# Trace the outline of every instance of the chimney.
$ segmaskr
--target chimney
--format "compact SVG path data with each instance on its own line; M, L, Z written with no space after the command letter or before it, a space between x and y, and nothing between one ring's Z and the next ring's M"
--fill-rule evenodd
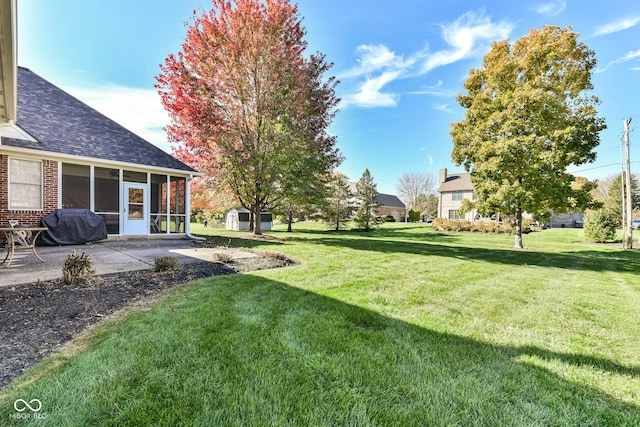
M447 178L447 168L444 168L444 167L440 169L439 174L439 183L441 184L445 182Z

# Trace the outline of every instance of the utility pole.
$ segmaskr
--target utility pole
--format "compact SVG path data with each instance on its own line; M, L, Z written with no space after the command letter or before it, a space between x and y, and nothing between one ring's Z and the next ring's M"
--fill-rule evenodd
M632 210L631 187L630 157L629 125L631 122L631 118L623 121L624 127L624 134L626 169L625 177L626 189L626 217L625 219L627 230L625 249L633 249L633 226L632 222L633 214Z

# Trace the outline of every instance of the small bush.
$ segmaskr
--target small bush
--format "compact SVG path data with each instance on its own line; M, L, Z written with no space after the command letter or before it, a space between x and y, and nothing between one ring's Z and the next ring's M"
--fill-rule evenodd
M515 232L515 227L512 223L507 221L502 224L497 228L497 232L499 233L508 234L514 234Z
M159 256L154 258L154 272L160 272L177 270L180 268L178 258L174 256Z
M73 249L66 259L62 269L63 277L63 283L68 284L89 283L96 273L93 267L93 261L86 252L79 253L74 250Z
M224 263L228 263L232 262L232 258L230 254L222 252L217 252L214 254L214 258L216 262Z
M590 211L586 214L584 222L584 234L586 239L591 242L602 243L616 239L616 226L615 222L607 212L603 209Z
M437 218L432 221L432 228L436 230L443 231L446 229L444 227L447 220L443 218Z
M421 217L420 213L418 210L410 209L408 213L408 219L412 222L416 222L420 221Z
M260 253L260 255L264 258L270 258L280 260L286 260L288 259L286 255L282 253L274 251L265 251Z
M472 225L471 230L471 231L475 232L490 233L495 233L497 229L498 225L495 221L479 221Z
M465 231L471 231L472 225L469 221L463 220L459 220L440 218L438 218L432 222L432 227L440 231L454 231L458 232Z
M530 218L524 218L522 221L522 232L526 234L532 232L533 230L533 220Z

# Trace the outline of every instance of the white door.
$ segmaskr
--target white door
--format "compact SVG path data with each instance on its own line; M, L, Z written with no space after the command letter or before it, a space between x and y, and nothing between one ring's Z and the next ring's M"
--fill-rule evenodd
M124 208L123 215L123 235L145 235L149 234L148 190L148 186L145 184L123 183L123 193L124 199L123 204Z

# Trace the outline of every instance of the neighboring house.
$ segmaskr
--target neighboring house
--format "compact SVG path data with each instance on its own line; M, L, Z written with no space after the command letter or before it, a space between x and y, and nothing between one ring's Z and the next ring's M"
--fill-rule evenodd
M449 175L446 168L441 168L439 174L439 184L438 217L450 219L464 219L472 222L478 213L474 210L461 215L457 212L461 205L464 199L474 200L473 185L471 181L471 177L469 173L458 173Z
M439 192L438 217L450 219L463 219L472 222L479 220L488 220L492 218L482 218L475 209L460 216L457 211L461 206L463 199L475 200L475 198L470 173L459 173L449 175L446 168L441 168L439 175L440 186L438 190ZM583 227L584 214L577 212L562 214L552 215L550 221L551 228L568 228ZM533 218L530 214L524 213L523 218Z
M379 204L378 211L378 216L386 216L390 215L394 218L396 222L402 222L406 221L406 206L397 196L388 194L378 193L377 200Z
M549 226L552 228L582 228L584 224L584 213L580 212L570 212L572 213L556 214L552 215L550 219Z
M88 209L103 217L110 236L188 234L189 180L201 174L83 103L26 68L15 67L15 21L7 27L7 14L14 16L13 1L0 0L0 43L2 68L0 86L4 89L0 109L0 226L5 226L10 219L28 225L37 225L42 217L59 208L81 208Z
M249 210L242 208L231 208L225 215L226 230L247 231L250 229L250 214ZM261 222L260 226L262 231L270 231L272 228L272 214L263 211L260 216Z

